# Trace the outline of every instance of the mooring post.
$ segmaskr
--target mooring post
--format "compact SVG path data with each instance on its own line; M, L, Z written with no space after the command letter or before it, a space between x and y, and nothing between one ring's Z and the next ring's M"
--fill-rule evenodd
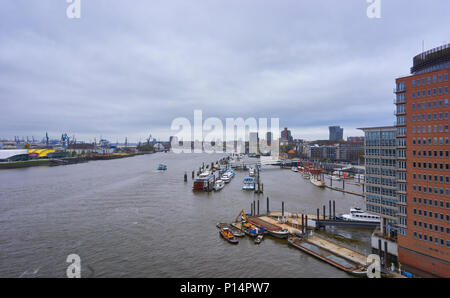
M343 190L345 190L345 178L343 178L342 182L343 180Z
M192 179L194 179L195 173L195 171L192 171Z
M282 217L284 217L284 201L282 201Z
M332 174L330 177L330 185L332 188L333 178L332 180L333 176Z
M316 225L316 229L319 229L320 225L319 226L320 221L320 217L318 216L320 216L319 212L320 214L320 210L321 209L317 208L317 216Z
M388 244L386 240L384 243L384 256L385 262L384 260L385 266L384 264L385 268L388 268Z
M304 226L304 215L302 212L301 216L302 224L302 233L304 234L305 229Z
M269 197L267 197L267 215L269 215Z
M308 215L305 215L305 233L306 235L308 224Z
M326 214L326 207L327 206L323 205L323 220L327 219L325 218Z
M251 208L250 213L252 217L253 215L253 203L251 203Z
M383 260L382 255L382 244L381 239L378 239L378 252L380 259L381 264Z
M259 206L260 208L259 200L258 198L257 205L257 213L258 217L260 213L260 209Z
M184 176L184 182L187 182L187 174L185 171Z
M332 213L331 200L329 202L329 218L331 221L332 217Z
M335 207L335 202L333 199L333 220L336 220Z

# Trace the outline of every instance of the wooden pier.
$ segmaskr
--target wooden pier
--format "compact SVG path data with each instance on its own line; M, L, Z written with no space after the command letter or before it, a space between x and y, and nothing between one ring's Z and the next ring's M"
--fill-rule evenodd
M350 194L359 196L364 197L365 197L365 195L360 193L350 191L340 188L333 187L329 185L325 184L326 187L332 190L339 191L341 192Z

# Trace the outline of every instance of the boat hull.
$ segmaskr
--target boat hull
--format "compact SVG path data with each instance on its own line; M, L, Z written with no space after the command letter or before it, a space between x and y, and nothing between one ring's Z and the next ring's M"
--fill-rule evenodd
M231 244L238 244L239 241L235 238L230 238L225 236L222 232L221 230L219 233L219 234L222 238Z
M289 236L289 232L270 231L268 231L269 235L270 235L277 238L284 239L288 238Z

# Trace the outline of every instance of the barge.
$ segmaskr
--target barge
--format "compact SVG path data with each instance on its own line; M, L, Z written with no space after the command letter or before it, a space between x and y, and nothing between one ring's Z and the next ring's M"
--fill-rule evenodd
M305 252L335 267L352 275L362 277L367 275L367 266L361 265L361 264L343 257L335 253L330 250L326 249L322 246L309 242L307 238L289 237L288 244Z

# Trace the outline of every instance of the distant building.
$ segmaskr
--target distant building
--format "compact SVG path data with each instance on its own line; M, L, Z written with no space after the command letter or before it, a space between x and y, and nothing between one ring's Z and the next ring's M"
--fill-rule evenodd
M364 143L365 137L361 136L355 136L357 137L353 136L355 137L347 137L347 142L356 143Z
M267 132L266 135L266 141L268 146L271 146L271 144L273 137L273 133L271 132Z
M397 214L397 207L396 160L396 128L393 126L386 127L381 127L361 128L365 133L365 182L366 208L368 212L381 216L381 230L384 235L396 236Z
M330 126L329 129L329 140L332 141L336 141L343 140L343 128L342 128L339 126Z
M337 160L342 161L353 163L358 163L363 161L364 151L364 138L363 137L359 138L351 139L351 141L343 141L338 144L337 152L336 157Z
M380 216L380 229L376 229L371 236L371 240L372 252L384 257L384 263L390 261L396 263L398 262L397 227L398 220L397 183L397 158L396 141L397 131L395 126L380 127L362 128L365 133L365 192L366 208L367 212Z
M285 144L289 144L293 142L293 138L291 134L291 131L289 130L285 127L283 131L281 131L281 140L279 140Z

